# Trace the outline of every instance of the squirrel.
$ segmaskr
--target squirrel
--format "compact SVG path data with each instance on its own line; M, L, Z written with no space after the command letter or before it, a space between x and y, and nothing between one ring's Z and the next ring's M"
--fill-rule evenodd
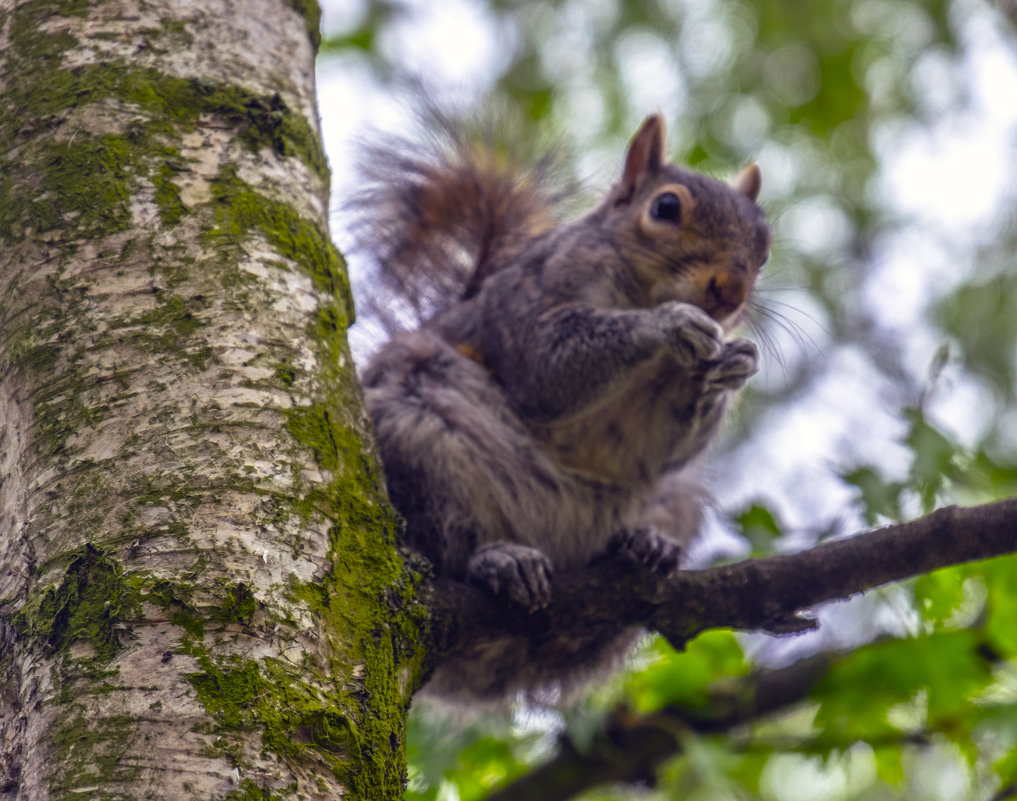
M371 359L362 376L366 406L375 428L390 499L405 521L405 543L429 559L438 575L474 582L508 602L536 611L551 601L552 575L580 568L608 552L667 576L673 575L700 526L704 497L693 463L716 433L732 396L757 369L757 348L747 339L726 336L743 318L772 239L757 198L762 180L758 166L751 164L729 185L667 163L664 120L653 114L644 121L629 145L620 177L592 211L568 223L559 212L563 191L547 178L542 161L521 170L448 125L445 140L429 150L375 146L368 153L365 188L358 201L358 240L415 308L434 311L418 329L397 334ZM507 637L503 643L438 666L427 690L454 700L498 699L518 691L547 698L618 660L639 631L628 629L562 637L537 644Z

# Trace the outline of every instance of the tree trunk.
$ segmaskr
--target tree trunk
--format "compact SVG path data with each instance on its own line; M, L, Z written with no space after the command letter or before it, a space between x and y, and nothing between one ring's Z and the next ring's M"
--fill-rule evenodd
M343 266L326 233L328 173L320 145L313 87L315 0L94 0L0 0L0 603L0 799L156 798L393 799L402 797L404 716L420 668L414 630L421 617L393 545L393 525L373 454L362 446L365 420L343 333L352 313Z

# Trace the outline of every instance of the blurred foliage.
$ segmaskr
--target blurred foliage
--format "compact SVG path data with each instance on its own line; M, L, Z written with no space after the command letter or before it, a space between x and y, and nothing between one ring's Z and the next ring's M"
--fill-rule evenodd
M910 150L968 127L995 124L985 105L1016 103L1012 95L986 96L979 83L988 73L978 60L990 51L1015 64L1014 3L979 0L642 0L552 0L548 2L475 1L497 43L497 61L470 90L505 99L540 127L567 131L587 173L616 162L625 140L648 110L666 113L674 158L721 175L756 157L764 168L764 201L774 222L775 244L754 327L770 354L767 369L743 404L719 472L741 507L727 510L731 526L754 556L820 536L914 516L950 502L976 503L1017 494L1017 192L1005 185L981 220L952 225L977 201L936 175L964 175L964 165L927 164L928 192L902 204L894 189L908 180L894 177ZM1017 557L936 572L911 583L893 640L875 625L799 705L723 736L686 736L682 753L661 771L655 787L606 789L586 799L1000 799L1017 795ZM467 716L468 724L418 711L411 726L409 799L476 800L553 754L555 738L565 732L580 748L618 701L643 712L671 705L693 709L750 669L745 641L722 631L699 636L683 654L653 640L635 660L634 671L565 713L518 709L510 716ZM350 59L395 95L432 78L406 68L400 34L428 4L367 0L323 46L324 58ZM814 487L773 487L782 477L765 467L786 443L780 421L821 411L852 422L831 443L825 465L841 495L854 500L838 520L801 521ZM999 172L1017 156L1015 115L1004 115L1006 149ZM772 482L738 490L738 481L761 472Z

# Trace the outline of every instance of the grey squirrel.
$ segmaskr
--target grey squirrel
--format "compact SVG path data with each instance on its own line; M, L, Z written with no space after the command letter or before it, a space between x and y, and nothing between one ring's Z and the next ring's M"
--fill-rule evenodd
M371 148L365 194L358 203L360 240L387 273L420 303L426 287L452 298L417 330L397 334L373 358L362 375L366 404L375 426L390 498L406 522L406 543L432 561L437 574L477 583L508 602L536 610L550 603L552 574L581 568L606 551L673 575L700 524L703 496L692 463L715 435L731 397L757 369L757 350L750 341L725 336L742 318L771 243L769 230L756 200L761 180L758 166L745 167L731 186L672 165L666 161L664 122L656 115L648 117L630 142L621 176L594 210L570 223L559 220L557 188L544 180L541 164L519 170L466 136L450 133L443 145L426 150ZM437 694L462 698L497 698L518 690L538 697L582 678L623 653L636 631L590 632L535 644L512 639L439 666L429 688Z

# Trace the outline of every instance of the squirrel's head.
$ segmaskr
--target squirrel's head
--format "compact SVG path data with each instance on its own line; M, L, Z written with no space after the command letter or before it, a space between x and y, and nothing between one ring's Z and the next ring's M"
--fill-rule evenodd
M667 301L683 301L699 306L728 330L737 324L747 305L759 273L768 255L771 238L762 210L755 202L761 186L760 170L754 163L742 170L731 185L674 166L666 162L664 124L660 116L652 115L643 123L630 144L621 178L595 213L632 273L632 302L639 306L651 307Z

